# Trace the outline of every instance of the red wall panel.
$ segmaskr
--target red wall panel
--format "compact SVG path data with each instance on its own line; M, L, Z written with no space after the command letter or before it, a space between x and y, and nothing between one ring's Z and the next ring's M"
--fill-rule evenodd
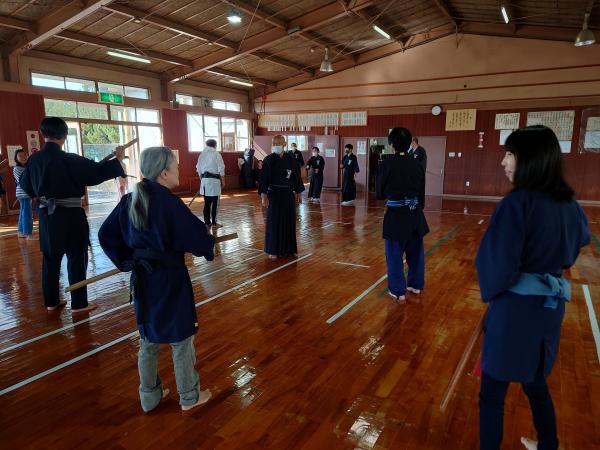
M0 160L7 158L7 145L21 145L26 151L28 147L26 133L27 130L39 130L39 126L45 115L43 99L42 95L15 93L0 91ZM15 184L12 173L12 167L9 171L4 173L3 177L8 197L9 206L12 206L16 198L15 193ZM40 135L40 144L43 145L43 139Z

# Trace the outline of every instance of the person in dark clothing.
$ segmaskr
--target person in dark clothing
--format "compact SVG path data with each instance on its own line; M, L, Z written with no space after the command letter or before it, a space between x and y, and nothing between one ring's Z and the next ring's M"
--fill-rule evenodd
M297 144L295 143L291 143L290 146L290 152L291 154L295 159L298 164L300 169L305 165L304 159L302 153L297 148Z
M359 172L359 168L356 156L353 153L353 144L345 144L345 155L340 166L343 171L342 196L342 206L348 206L353 205L356 195L356 191L355 174Z
M412 157L421 163L425 172L426 172L427 168L427 156L426 151L423 147L419 145L417 137L413 137L411 144L408 150L408 156Z
M147 412L155 408L167 393L158 374L158 356L160 344L170 343L181 408L185 411L205 403L212 396L208 389L200 391L200 379L194 366L195 356L194 337L198 329L198 322L193 289L184 257L187 252L210 261L214 259L214 237L208 234L206 225L177 197L170 190L179 185L179 171L177 161L171 149L164 147L149 147L142 152L140 158L140 170L144 178L135 187L133 193L125 196L107 218L99 230L100 245L116 267L123 271L132 270L132 289L140 340L138 363L140 382L139 393L142 409Z
M421 205L424 200L425 180L425 173L420 163L407 155L406 150L409 146L412 137L410 131L404 128L393 128L388 137L388 141L395 152L394 156L382 162L377 176L376 191L377 199L387 199L387 207L383 224L383 236L385 243L389 293L396 302L404 303L406 290L418 295L424 288L424 273L425 267L423 237L430 231ZM403 263L405 253L408 266L408 287L405 279Z
M485 450L500 450L503 434L504 399L510 382L519 382L528 397L539 442L524 437L520 439L527 449L556 450L559 446L554 408L546 380L552 369L558 350L562 322L566 306L571 297L570 286L563 273L575 263L582 247L590 243L590 232L586 216L574 196L574 192L564 179L560 145L553 131L545 126L536 125L520 129L512 133L505 142L505 154L502 164L506 175L513 185L513 190L498 203L480 245L476 259L476 264L482 300L489 305L483 324L482 371L479 399L480 419L480 449Z
M301 193L304 189L300 174L299 167L293 157L285 154L284 150L286 143L285 138L281 135L276 135L273 139L272 153L264 159L260 185L260 190L263 207L267 208L265 236L265 252L273 259L279 256L291 256L297 254L296 227L296 213L295 202L301 203Z
M310 177L310 185L308 194L309 200L318 203L320 202L320 197L323 184L323 173L325 165L325 161L323 157L319 155L319 148L315 146L312 150L312 157L308 161L306 165L307 170L312 169Z
M43 254L42 283L44 303L48 310L54 310L67 303L59 298L59 282L61 262L64 255L67 254L69 284L85 280L88 260L89 228L82 201L87 186L93 186L114 178L125 176L121 163L125 155L125 149L119 145L115 151L115 159L97 163L81 156L64 152L62 148L68 133L68 126L61 118L47 117L42 122L40 127L45 143L41 150L30 156L19 182L22 189L31 198L36 197L39 201L39 229L40 247ZM88 303L86 286L71 292L71 308L73 312L89 311L97 306Z

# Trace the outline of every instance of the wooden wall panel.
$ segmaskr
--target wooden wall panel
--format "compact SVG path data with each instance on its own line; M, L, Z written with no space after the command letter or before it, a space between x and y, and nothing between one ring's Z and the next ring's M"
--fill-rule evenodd
M528 111L561 110L576 110L571 153L563 154L566 177L576 191L578 199L600 201L600 154L586 152L578 154L579 132L582 110L595 105L583 107L570 107L490 110L478 110L477 115L476 130L445 132L445 114L436 117L429 114L369 115L367 127L342 127L334 131L342 138L360 137L365 136L373 137L387 135L388 129L397 126L403 126L409 128L415 136L447 136L444 187L444 194L483 196L501 196L510 190L510 184L506 178L500 165L504 152L504 147L499 144L500 131L494 129L496 113L521 112L520 127L526 126ZM479 131L484 132L484 148L478 148L479 138ZM323 134L323 128L312 129L311 134ZM259 128L257 134L262 135L273 134ZM450 158L449 152L454 152L457 156ZM468 180L470 185L466 186Z
M45 116L43 99L42 95L15 93L0 91L0 160L7 158L7 145L20 145L26 150L28 149L26 133L27 130L39 130L39 125ZM15 183L12 174L12 167L8 172L4 173L3 177L8 197L10 207L15 201ZM43 145L43 140L40 135L40 144Z

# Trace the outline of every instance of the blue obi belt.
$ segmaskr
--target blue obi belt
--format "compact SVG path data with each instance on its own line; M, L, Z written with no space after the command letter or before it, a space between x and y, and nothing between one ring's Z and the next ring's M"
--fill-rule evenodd
M545 296L544 307L552 309L557 309L559 299L569 302L571 298L571 289L569 281L563 277L556 277L550 274L521 273L516 284L508 290L521 295L538 295Z
M387 200L386 205L386 206L391 207L407 207L411 210L415 209L419 206L419 202L417 197L414 197L410 198L406 197L402 200Z

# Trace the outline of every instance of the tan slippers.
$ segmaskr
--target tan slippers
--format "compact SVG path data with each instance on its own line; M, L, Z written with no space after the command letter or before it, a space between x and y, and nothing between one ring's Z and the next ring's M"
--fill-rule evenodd
M47 307L47 309L49 312L57 310L65 306L67 302L65 300L61 300L58 305L49 307Z
M89 303L87 307L76 309L71 309L72 313L77 313L88 312L93 310L97 308L97 305L93 303Z

